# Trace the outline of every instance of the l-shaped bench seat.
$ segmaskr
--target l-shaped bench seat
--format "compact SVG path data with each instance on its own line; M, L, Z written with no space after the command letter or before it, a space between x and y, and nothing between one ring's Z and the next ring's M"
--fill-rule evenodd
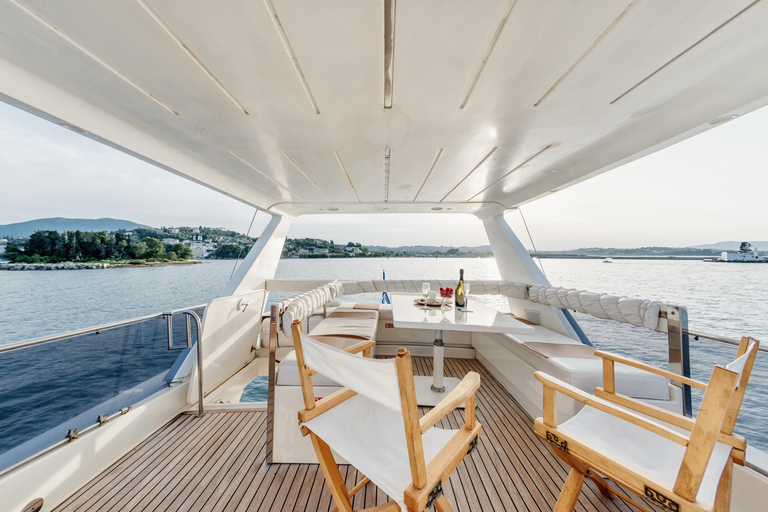
M589 393L594 393L595 388L603 386L602 359L594 355L595 348L539 325L532 324L535 333L525 334L472 333L472 344L480 358L498 379L513 387L521 397L521 403L533 417L541 416L542 386L533 376L534 371L542 371ZM654 404L662 407L672 399L669 381L665 378L623 365L615 365L616 391L634 398L652 400ZM558 412L561 418L568 418L580 408L577 404L563 397L558 404Z

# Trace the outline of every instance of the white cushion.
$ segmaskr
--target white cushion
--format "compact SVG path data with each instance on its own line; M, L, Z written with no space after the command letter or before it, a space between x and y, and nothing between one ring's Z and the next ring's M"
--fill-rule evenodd
M348 336L363 339L374 339L378 322L376 319L341 317L343 318L327 318L323 320L309 332L309 335L316 336Z
M559 425L559 429L587 441L599 449L612 454L610 458L614 461L626 466L634 466L667 483L668 487L673 488L685 451L685 447L611 415L587 406L571 419ZM697 498L713 506L720 477L730 454L730 447L718 442L714 449L705 473ZM683 434L688 432L669 425L664 425Z
M402 415L361 395L356 395L306 423L308 428L400 505L402 512L407 510L404 504L404 491L411 483L411 475ZM450 440L457 431L441 429L433 427L422 436L425 460L427 465Z
M393 317L392 308L391 304L380 304L377 310L379 314L379 320L388 321L393 321ZM353 302L343 302L336 308L332 311L366 311L366 309L353 309L357 303Z
M535 334L507 334L487 333L490 337L508 350L532 368L551 375L589 393L594 393L596 387L602 387L602 360L596 357L594 359L557 357L546 358L523 345L522 342L532 342L581 345L578 341L541 326L534 326ZM646 399L669 400L669 381L663 377L623 365L615 364L616 392L636 398Z
M669 400L670 396L668 380L660 376L641 370L623 365L615 364L615 377L616 393L642 399ZM568 358L559 358L548 358L551 363L562 368L564 373L570 376L570 384L590 393L594 393L595 389L603 386L603 374L602 359Z
M301 382L298 369L298 364L295 351L291 350L282 360L278 366L277 373L276 385L283 386L300 386ZM312 377L314 386L319 386L342 387L335 382L320 374L317 374Z

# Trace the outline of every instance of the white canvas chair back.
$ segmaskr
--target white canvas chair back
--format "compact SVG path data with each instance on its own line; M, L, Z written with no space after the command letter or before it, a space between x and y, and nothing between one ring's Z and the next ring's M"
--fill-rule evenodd
M300 333L301 347L304 363L307 367L373 401L397 412L402 410L396 363L394 359L373 359L351 354L317 341L305 335Z
M756 341L750 341L748 346L745 352L730 363L726 367L727 370L737 373L739 375L739 379L737 382L737 388L741 383L741 377L745 369L747 363L753 350L755 350L756 345Z

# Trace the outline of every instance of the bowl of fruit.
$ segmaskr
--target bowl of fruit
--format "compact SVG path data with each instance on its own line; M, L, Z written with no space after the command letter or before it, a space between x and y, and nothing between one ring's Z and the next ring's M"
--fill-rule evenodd
M448 287L444 288L440 287L440 296L444 298L450 298L452 297L454 292L453 288Z

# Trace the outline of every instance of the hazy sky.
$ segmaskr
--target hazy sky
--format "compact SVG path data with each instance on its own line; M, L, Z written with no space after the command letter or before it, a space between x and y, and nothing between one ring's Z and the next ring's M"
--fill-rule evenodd
M768 195L768 107L669 148L522 207L538 249L566 249L590 246L633 247L651 245L685 246L728 240L768 240L768 217L765 206ZM245 232L255 210L245 205L0 102L0 225L44 217L119 218L150 225L197 225L222 226ZM479 220L467 215L347 215L302 217L293 222L290 236L328 238L337 242L350 240L372 245L479 245L488 243ZM519 237L530 247L517 211L507 215ZM260 232L268 218L260 212L252 232Z

